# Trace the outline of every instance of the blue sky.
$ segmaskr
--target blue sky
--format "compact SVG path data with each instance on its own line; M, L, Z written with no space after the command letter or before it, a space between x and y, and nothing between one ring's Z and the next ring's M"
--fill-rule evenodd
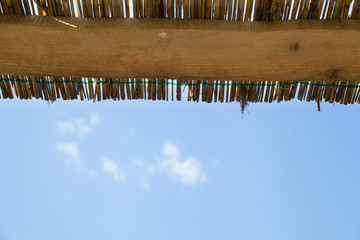
M360 239L360 186L359 127L360 113L358 105L344 106L323 103L318 114L316 104L296 101L277 104L251 104L242 118L239 104L135 101L114 102L109 100L102 102L58 101L52 104L40 101L1 100L0 175L0 239L10 240L25 239L157 239L241 239L245 240L320 239Z

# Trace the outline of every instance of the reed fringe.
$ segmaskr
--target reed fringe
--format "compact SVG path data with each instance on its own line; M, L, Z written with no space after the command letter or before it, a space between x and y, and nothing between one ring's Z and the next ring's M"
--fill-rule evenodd
M274 102L289 101L293 99L321 102L322 101L331 103L335 102L346 105L349 104L360 103L360 82L335 82L331 83L323 82L307 82L303 81L293 82L270 82L262 81L256 82L234 81L210 81L162 79L144 79L98 78L85 78L63 77L37 76L11 76L3 75L0 79L0 97L4 99L12 99L15 97L22 99L42 99L51 102L55 101L60 98L64 100L76 100L74 99L97 101L112 99L113 100L135 100L139 99L150 100L174 100L174 95L177 101L185 100L196 102L200 101L209 103L216 102L240 102L244 109L248 103L263 102ZM187 95L181 95L187 87Z

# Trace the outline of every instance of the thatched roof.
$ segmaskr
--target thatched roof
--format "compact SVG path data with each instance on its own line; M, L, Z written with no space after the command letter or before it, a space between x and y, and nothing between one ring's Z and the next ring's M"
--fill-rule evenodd
M44 76L34 75L13 75L0 73L0 98L17 98L24 99L39 98L49 101L54 101L59 98L66 100L80 99L97 100L113 99L118 100L132 99L173 100L181 100L181 94L187 86L187 100L198 102L241 102L243 106L250 102L279 102L294 99L318 102L322 101L346 104L360 103L359 93L360 89L359 79L344 81L339 77L336 69L331 72L321 81L308 81L299 79L299 81L245 81L239 79L224 79L220 80L208 79L168 79L163 77L155 78L112 77L64 76L54 76L50 74ZM205 19L227 21L262 21L315 20L323 20L356 19L360 18L360 0L195 0L0 0L0 14L56 16L94 18L165 18L188 19ZM296 51L299 46L295 42L291 50Z

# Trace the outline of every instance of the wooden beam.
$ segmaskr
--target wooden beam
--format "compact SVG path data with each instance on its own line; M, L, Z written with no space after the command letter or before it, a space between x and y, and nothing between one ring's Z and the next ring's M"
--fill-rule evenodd
M266 81L360 81L360 20L342 21L321 21L311 20L264 22L232 22L204 20L135 19L76 18L9 15L0 15L0 74L19 75L69 76L78 77L132 77L221 80Z

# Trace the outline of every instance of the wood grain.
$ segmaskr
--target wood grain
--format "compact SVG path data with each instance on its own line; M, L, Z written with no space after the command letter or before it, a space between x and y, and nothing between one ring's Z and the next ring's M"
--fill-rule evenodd
M266 22L232 22L207 20L133 19L99 19L3 15L0 18L0 74L17 75L64 76L107 78L144 78L208 80L273 81L325 81L329 82L346 81L360 81L360 20L324 21L309 20Z

